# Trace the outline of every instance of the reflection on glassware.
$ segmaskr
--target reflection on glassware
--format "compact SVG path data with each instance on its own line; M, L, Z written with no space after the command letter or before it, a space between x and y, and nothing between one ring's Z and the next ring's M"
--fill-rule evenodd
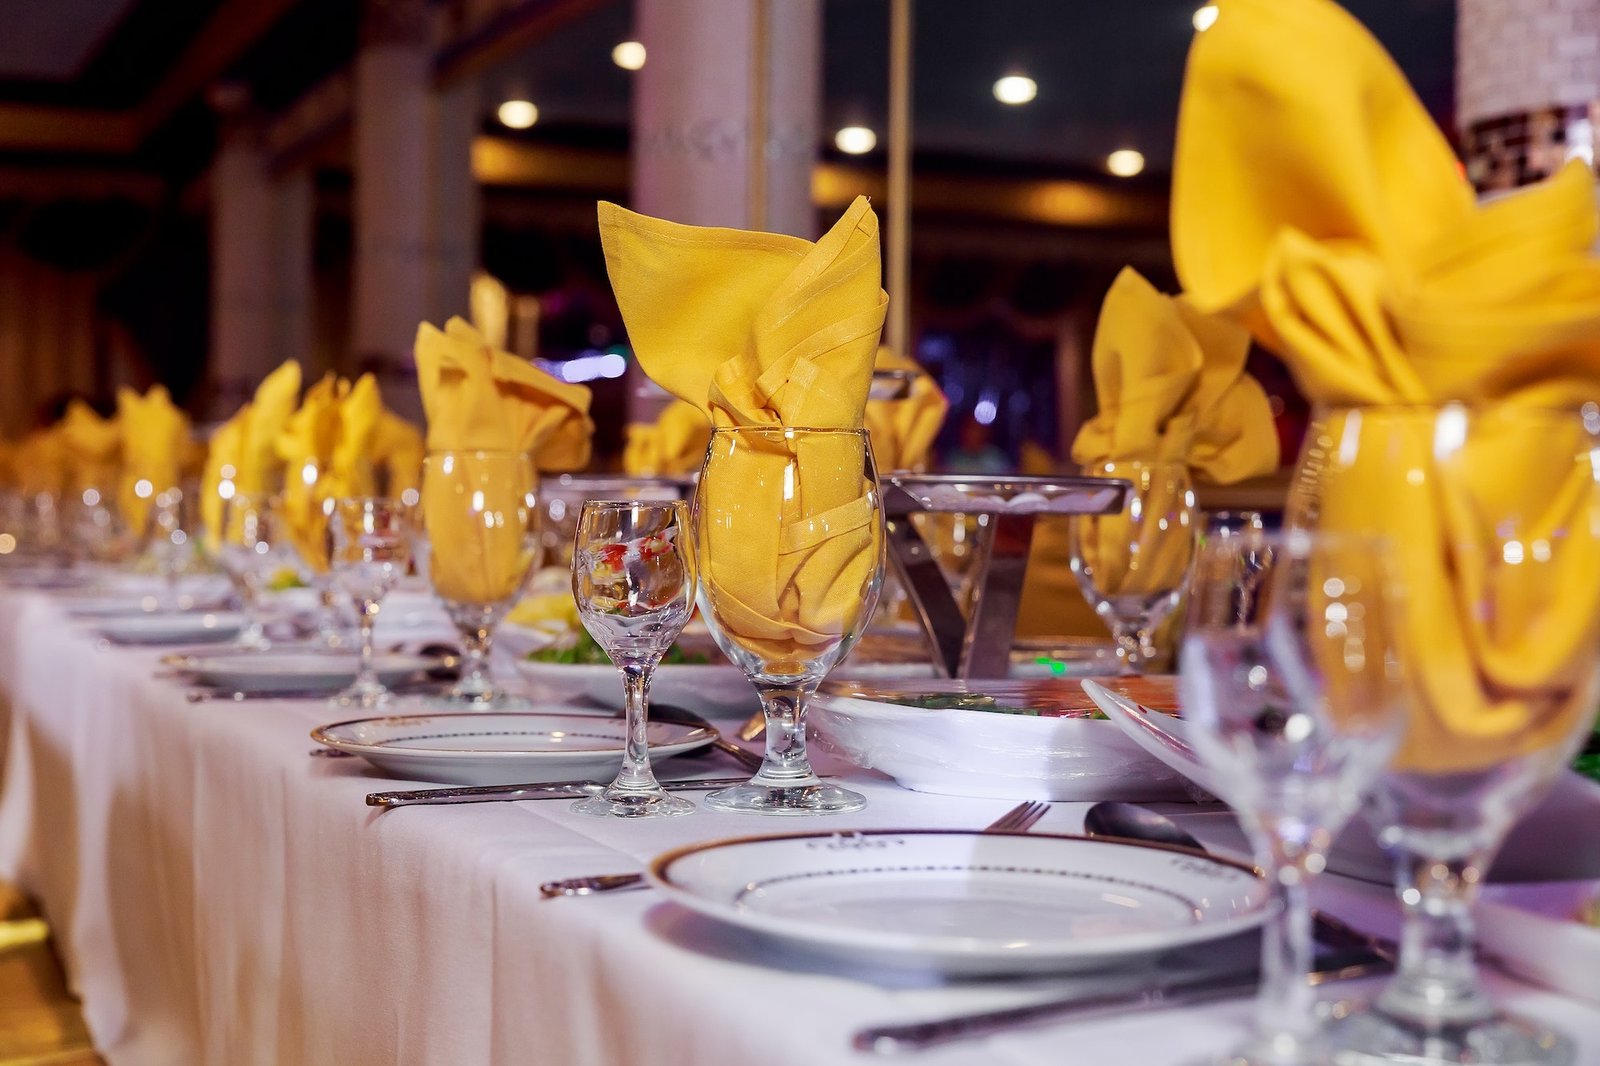
M1594 721L1600 671L1600 494L1594 456L1600 453L1600 409L1591 404L1582 412L1499 406L1475 410L1460 405L1320 409L1308 433L1286 518L1292 528L1379 534L1389 540L1406 595L1397 630L1406 692L1407 734L1391 769L1382 777L1367 816L1395 859L1403 923L1398 973L1369 1010L1351 1013L1330 1032L1340 1062L1415 1060L1486 1063L1539 1063L1571 1060L1572 1043L1540 1022L1499 1013L1478 980L1470 909L1488 862L1511 823L1539 802Z
M748 784L713 793L705 799L707 807L745 813L802 814L853 811L866 803L862 795L819 780L808 761L805 737L805 702L831 669L844 658L872 617L883 579L885 533L875 467L865 431L786 428L715 429L700 478L693 509L696 549L699 559L701 612L718 646L751 679L761 699L766 720L767 748L763 767Z
M1202 544L1220 537L1233 537L1242 535L1259 533L1265 530L1266 525L1261 512L1249 510L1221 510L1204 512L1204 529L1202 535Z
M462 675L450 698L483 708L506 702L488 674L487 658L498 623L523 594L539 556L537 479L531 454L519 452L466 451L430 451L424 462L422 512L429 542L428 561L429 581L463 639Z
M405 573L410 561L414 521L412 508L398 499L373 497L349 497L335 500L331 524L331 568L335 583L350 597L358 616L360 636L360 659L357 677L351 686L334 699L337 703L371 709L390 701L392 695L379 679L374 668L374 629L383 597Z
M244 648L263 650L270 647L263 621L262 594L285 561L286 547L280 525L279 500L271 494L235 492L223 501L217 559L228 575L249 622L236 642Z
M1128 460L1093 464L1083 470L1084 475L1127 480L1133 485L1120 512L1107 515L1076 516L1069 521L1071 567L1084 596L1109 627L1117 645L1117 653L1126 671L1139 674L1158 653L1152 636L1182 597L1195 549L1195 503L1188 468L1182 463L1152 463Z
M163 608L177 610L183 605L179 590L180 579L195 569L199 561L201 521L198 489L191 487L170 487L154 494L148 512L148 526L145 542L147 555L165 586Z
M350 638L343 610L343 600L333 580L331 569L331 521L335 498L324 480L326 472L314 461L307 461L298 468L286 471L283 492L278 495L280 526L299 561L302 575L318 594L319 608L315 643L326 650L340 650L350 647Z
M583 503L593 500L664 502L682 499L691 485L687 478L679 478L612 475L562 474L542 479L540 484L541 520L541 541L544 567L570 567L574 540Z
M653 670L686 624L695 606L696 568L687 506L681 502L590 501L582 505L573 551L572 588L583 625L621 672L624 687L627 737L622 767L614 781L598 795L578 801L572 808L579 813L628 817L689 814L694 809L691 802L665 793L653 776L647 738L649 684Z
M1194 746L1252 841L1258 865L1269 871L1274 907L1265 928L1256 1032L1247 1045L1226 1058L1227 1063L1285 1065L1327 1062L1314 1012L1315 998L1306 976L1311 968L1311 915L1306 893L1308 881L1324 867L1327 850L1395 750L1403 727L1385 544L1371 537L1321 537L1305 533L1278 536L1249 530L1212 540L1200 550L1191 583L1179 683L1184 715L1193 732Z

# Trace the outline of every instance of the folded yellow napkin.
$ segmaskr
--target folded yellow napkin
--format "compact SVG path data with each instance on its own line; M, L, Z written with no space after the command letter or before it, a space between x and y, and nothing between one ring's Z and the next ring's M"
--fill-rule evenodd
M83 401L75 399L70 402L60 425L62 439L72 469L70 479L75 489L94 487L109 490L113 487L108 479L115 476L115 468L121 452L122 442L121 428L116 419L102 417Z
M130 530L144 531L150 504L155 496L180 485L183 465L188 449L190 425L187 416L173 404L166 388L157 384L142 395L135 390L124 387L118 391L118 419L122 432L122 482L119 497L121 512Z
M536 470L575 469L588 462L593 425L588 416L590 393L586 387L558 381L529 362L489 345L477 331L459 318L451 318L443 331L421 323L414 348L427 426L426 444L430 452L451 451L459 454L450 472L431 463L423 478L422 513L431 543L430 577L436 591L446 599L466 603L500 603L519 595L528 570L525 535L514 523L492 526L472 522L460 495L464 486L480 484L488 467L461 453L476 451L529 453ZM492 508L513 508L515 500L488 500ZM510 494L522 491L517 485L505 485Z
M398 498L406 492L420 489L425 447L422 432L409 421L385 409L380 413L372 443L372 461L387 472L387 495Z
M70 460L65 440L59 425L33 431L15 445L14 466L17 487L24 496L29 498L41 494L59 494L66 491Z
M353 384L330 373L305 393L298 409L287 420L276 440L277 455L286 464L281 506L286 534L305 563L318 573L326 572L329 566L328 519L330 502L343 497L371 494L373 481L370 451L381 405L375 380L367 374Z
M817 243L782 235L686 226L635 214L610 203L599 204L600 231L611 281L641 367L663 388L704 411L716 427L860 428L887 300L882 290L877 220L865 198L859 198ZM881 556L882 533L861 490L859 449L846 438L814 438L772 444L772 454L747 453L699 486L699 506L713 515L769 514L786 522L731 521L725 541L701 545L702 581L719 602L719 622L728 634L775 664L806 658L806 649L833 642L860 619L862 589ZM799 475L787 494L772 475L794 458ZM759 484L770 500L751 499Z
M296 360L288 360L271 372L256 389L252 400L212 433L202 476L202 513L208 533L215 542L220 535L223 504L222 486L226 482L231 486L228 492L257 493L280 491L284 464L277 451L278 438L291 415L295 412L301 384L301 368Z
M1339 470L1320 487L1321 526L1387 533L1408 596L1400 648L1410 677L1412 714L1399 766L1428 771L1471 771L1559 742L1593 711L1586 692L1571 693L1600 640L1600 574L1589 546L1564 546L1544 565L1507 566L1496 548L1507 532L1529 538L1590 527L1592 498L1574 419L1567 430L1494 422L1494 413L1543 406L1572 409L1600 395L1600 268L1591 251L1597 229L1593 180L1576 161L1548 182L1478 206L1446 141L1382 48L1353 18L1329 0L1220 0L1217 24L1195 39L1186 76L1175 158L1172 230L1176 265L1189 297L1203 310L1231 313L1283 356L1308 396L1326 405L1468 403L1489 413L1493 429L1468 441L1463 460L1434 461L1434 420L1423 411L1363 418L1334 411L1313 433L1327 441L1369 445L1331 451Z
M683 400L675 399L664 409L653 423L634 423L627 426L623 462L624 472L634 476L665 476L690 474L700 469L711 435L711 426L705 413L698 407Z
M874 454L880 472L925 469L932 446L943 424L949 403L933 378L914 360L881 345L877 353L873 369L910 371L916 373L906 396L894 400L869 398L864 413L864 421L871 437Z

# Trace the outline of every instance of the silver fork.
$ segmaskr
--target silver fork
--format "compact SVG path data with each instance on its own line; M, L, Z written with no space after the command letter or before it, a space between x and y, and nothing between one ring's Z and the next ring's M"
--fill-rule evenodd
M541 897L547 898L596 894L645 886L644 874L612 874L577 877L549 881L540 886ZM1049 809L1049 803L1040 801L1025 801L1011 809L983 829L985 833L1023 832L1039 821Z

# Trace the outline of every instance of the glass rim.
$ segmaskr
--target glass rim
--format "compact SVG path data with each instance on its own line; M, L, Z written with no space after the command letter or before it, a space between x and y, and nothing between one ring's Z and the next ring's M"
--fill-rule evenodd
M1553 418L1584 417L1587 410L1591 417L1600 413L1600 397L1576 405L1518 404L1501 401L1443 401L1435 403L1314 403L1309 406L1313 419L1326 415L1357 412L1425 414L1458 411L1470 416L1506 415L1517 417L1524 416L1540 416Z
M619 510L623 509L688 507L688 501L680 499L668 500L616 500L599 499L581 501L580 510Z
M713 436L720 434L784 435L796 434L819 435L824 434L862 436L868 435L868 430L864 427L817 427L795 426L731 426L727 427L712 427Z
M536 452L528 450L468 448L427 448L424 454L424 459L436 456L459 455L482 457L522 458L532 462Z
M1288 549L1291 554L1301 554L1317 545L1329 545L1335 547L1376 547L1388 550L1394 544L1394 538L1388 534L1354 530L1307 529L1267 529L1250 527L1224 536L1206 537L1197 551L1221 550L1225 546L1234 550L1256 544Z

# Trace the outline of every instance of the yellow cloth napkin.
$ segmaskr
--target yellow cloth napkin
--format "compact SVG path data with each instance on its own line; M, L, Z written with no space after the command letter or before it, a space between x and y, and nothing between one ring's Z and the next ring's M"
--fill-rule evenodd
M190 425L187 416L173 404L166 388L157 384L142 395L135 390L124 387L118 391L118 421L122 430L122 470L119 503L122 515L131 530L141 533L145 527L151 500L157 495L181 484L182 465L188 449Z
M122 446L122 432L116 418L103 418L85 402L76 399L70 402L60 425L61 434L71 468L71 479L74 489L94 487L109 490L113 487L108 479L113 477Z
M339 498L372 493L371 448L381 406L376 383L369 373L353 384L329 373L305 394L298 409L287 420L276 442L277 455L286 464L281 506L286 533L302 560L318 574L329 568L327 529L330 502Z
M415 349L421 395L427 420L427 446L430 451L529 452L536 470L579 468L588 462L593 425L588 416L590 393L586 387L558 381L525 360L491 346L468 323L453 317L442 332L426 322L419 326ZM461 487L482 481L486 467L459 454L450 474L431 463L424 475L422 493L423 516L431 544L430 577L436 591L446 599L464 603L497 604L519 595L528 570L524 531L514 523L491 527L472 522L460 498ZM489 501L492 507L514 508L515 500Z
M611 282L641 366L661 387L704 411L716 427L860 428L887 301L882 289L877 220L865 198L859 198L817 243L782 235L686 226L638 215L606 202L599 205L600 231ZM728 518L726 539L701 546L702 581L719 603L719 623L731 637L777 664L808 657L806 649L833 642L860 619L862 589L881 556L882 532L861 492L859 450L846 438L812 438L773 444L773 454L745 453L699 487L699 507ZM786 494L779 473L793 458L799 473ZM740 520L739 516L783 516L785 522Z
M288 360L271 372L256 389L252 399L211 435L203 475L202 515L213 544L220 535L223 504L222 486L225 481L231 484L230 492L255 493L280 491L284 461L279 457L276 442L290 416L295 412L301 384L301 368L296 360Z
M880 346L873 368L912 371L916 374L905 397L895 400L868 398L863 418L871 437L875 459L881 472L901 470L921 470L926 467L931 447L943 424L949 404L935 381L915 360L894 352L886 346Z
M627 426L623 462L624 472L634 476L665 476L690 474L700 469L711 437L711 426L705 413L698 407L683 400L675 399L664 409L654 423L634 423Z
M59 425L33 431L27 435L14 447L14 470L18 489L27 498L42 494L60 494L66 490L69 471L69 453Z
M1306 394L1326 405L1467 402L1491 413L1543 406L1574 409L1600 394L1600 268L1591 252L1597 229L1593 180L1578 162L1546 182L1480 207L1446 142L1381 46L1346 12L1326 0L1220 0L1217 24L1196 38L1188 65L1176 147L1172 229L1177 272L1197 307L1233 314L1285 358ZM1589 469L1574 465L1580 434L1508 425L1471 439L1461 461L1434 461L1434 420L1417 413L1384 415L1380 424L1336 413L1312 432L1328 443L1385 440L1385 448L1356 448L1320 486L1321 526L1388 533L1408 600L1400 638L1415 705L1398 766L1427 771L1468 771L1558 743L1592 712L1586 692L1571 693L1600 639L1600 572L1587 545L1558 550L1548 565L1507 566L1496 546L1509 528L1534 543L1544 532L1591 528Z
M372 443L372 461L387 472L387 494L398 499L406 492L420 489L425 447L422 432L409 421L385 409L380 414Z

